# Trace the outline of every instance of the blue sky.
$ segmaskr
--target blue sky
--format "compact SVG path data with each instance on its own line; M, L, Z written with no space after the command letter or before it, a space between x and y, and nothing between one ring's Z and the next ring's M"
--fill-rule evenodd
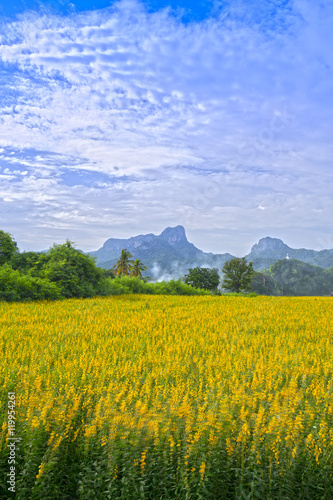
M13 18L28 10L43 11L52 14L68 15L81 12L105 9L113 6L116 2L109 0L81 0L77 1L63 0L46 0L42 1L34 0L13 0L15 1L3 3L0 7L0 15ZM212 0L202 0L194 2L190 0L183 0L181 3L176 0L146 0L141 3L148 12L155 12L167 8L173 10L173 15L180 16L183 22L188 23L188 22L199 21L211 16L216 15L227 2L216 1Z
M118 2L50 0L44 2L16 0L0 6L0 228L13 234L21 250L39 250L69 238L85 251L99 248L108 237L124 237L152 232L159 233L167 226L184 225L190 241L206 251L244 255L259 238L267 235L282 238L289 246L321 249L333 247L333 171L332 114L333 100L333 3L329 1L313 2L309 0L240 0L184 2L122 0Z

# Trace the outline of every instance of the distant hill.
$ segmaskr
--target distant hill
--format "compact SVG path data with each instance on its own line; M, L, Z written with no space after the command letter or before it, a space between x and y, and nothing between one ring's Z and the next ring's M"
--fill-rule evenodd
M126 248L132 253L133 257L141 260L149 268L145 274L156 280L179 278L185 275L190 267L216 267L220 273L224 263L234 257L231 253L216 254L203 252L187 240L184 226L179 225L175 227L168 227L158 235L150 234L134 236L126 239L109 238L99 250L89 253L96 257L97 266L109 269L114 265L119 258L122 249ZM318 251L302 249L294 249L285 244L281 239L267 237L261 239L252 248L246 259L253 262L254 269L259 270L267 269L277 261L287 257L295 259L327 269L333 265L333 250L326 250Z
M247 260L252 262L255 269L260 270L267 269L277 261L281 259L285 259L287 256L291 259L295 259L327 269L333 265L333 249L319 251L303 249L294 249L285 244L282 240L276 238L266 237L259 240L259 242L253 246L250 253L246 257Z
M281 259L276 262L267 270L260 272L253 277L252 284L252 290L260 294L269 295L300 296L329 296L333 295L333 267L327 270L317 266L294 259Z

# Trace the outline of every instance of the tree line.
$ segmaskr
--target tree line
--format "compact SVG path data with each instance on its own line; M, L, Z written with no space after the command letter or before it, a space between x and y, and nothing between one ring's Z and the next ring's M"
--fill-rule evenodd
M68 240L63 244L55 244L46 252L19 252L17 245L12 236L4 231L0 231L0 300L13 301L19 300L54 299L77 297L88 297L126 293L173 294L220 294L224 292L244 293L249 292L265 295L333 295L333 268L326 270L294 259L278 261L267 270L255 273L252 263L243 258L233 258L224 264L222 271L223 279L221 279L217 268L190 268L183 278L166 282L151 283L149 277L143 275L147 268L139 259L135 259L127 249L122 250L119 259L113 267L107 270L98 267L92 257L75 248L74 244Z
M261 272L254 271L252 263L248 263L245 258L233 258L227 262L222 269L223 277L221 284L222 290L238 293L243 292L252 292L260 295L283 296L333 296L333 266L327 270L295 259L285 259L279 260L268 269ZM220 278L217 269L196 268L190 269L188 273L185 277L185 282L193 286L210 290L216 290L220 282Z
M138 259L133 259L131 253L127 249L123 249L119 259L111 269L107 270L98 267L92 257L75 248L74 243L68 240L63 244L54 244L47 252L20 252L13 237L8 233L0 230L0 300L12 301L21 300L52 299L79 297L88 297L126 293L188 294L186 295L213 293L218 293L218 287L220 280L217 269L194 268L188 270L188 274L181 279L157 283L149 283L150 278L142 275L148 268ZM237 292L247 289L253 271L252 264L247 264L245 259L233 259L224 266L225 279L222 285L227 289Z
M132 255L124 248L119 259L112 269L107 270L98 267L92 257L75 248L74 243L68 240L63 244L54 244L47 252L19 252L17 245L12 236L4 231L0 231L0 300L10 301L29 300L49 300L78 297L85 298L99 296L116 295L126 293L139 293L185 295L196 295L209 293L205 290L197 289L178 280L158 283L148 283L142 274L147 268L139 259L132 260Z
M251 262L248 263L245 258L239 258L235 257L225 263L222 269L223 276L222 285L221 285L224 290L236 293L251 291L251 281L252 277L255 272ZM213 292L217 292L220 281L220 277L217 268L205 268L198 267L189 269L187 274L184 277L185 283L195 287L204 289Z

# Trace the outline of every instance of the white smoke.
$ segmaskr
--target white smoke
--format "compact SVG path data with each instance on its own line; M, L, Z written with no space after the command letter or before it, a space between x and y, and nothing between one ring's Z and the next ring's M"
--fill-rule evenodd
M182 278L186 274L187 274L189 269L192 269L197 267L213 269L215 267L210 264L206 264L202 262L192 263L187 265L181 264L177 261L172 263L171 270L172 271L168 272L164 269L156 262L154 262L152 267L149 269L148 273L152 280L156 282L175 280ZM219 276L222 277L221 269L218 269Z
M150 273L152 280L158 282L165 281L169 281L173 279L178 279L178 276L168 273L165 272L157 262L154 262L153 266L152 267L149 271L149 275Z

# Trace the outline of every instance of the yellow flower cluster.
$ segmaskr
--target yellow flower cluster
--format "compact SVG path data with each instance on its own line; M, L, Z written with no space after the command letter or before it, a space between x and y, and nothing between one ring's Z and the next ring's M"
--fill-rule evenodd
M318 462L332 453L333 437L333 310L331 298L227 297L122 296L116 297L21 304L0 303L0 351L2 355L0 370L0 384L2 397L14 387L17 405L17 429L25 427L32 440L35 432L42 428L49 434L48 446L53 454L63 441L72 442L79 438L87 442L94 439L102 446L112 446L116 439L142 448L134 460L143 474L150 454L146 446L149 438L157 447L163 442L171 459L182 448L186 471L198 472L202 481L206 476L210 453L218 446L223 446L228 457L251 455L258 465L267 456L276 463L292 463L300 453L306 453ZM6 446L7 426L1 425L0 445L3 450ZM38 475L42 475L45 464L41 464Z

